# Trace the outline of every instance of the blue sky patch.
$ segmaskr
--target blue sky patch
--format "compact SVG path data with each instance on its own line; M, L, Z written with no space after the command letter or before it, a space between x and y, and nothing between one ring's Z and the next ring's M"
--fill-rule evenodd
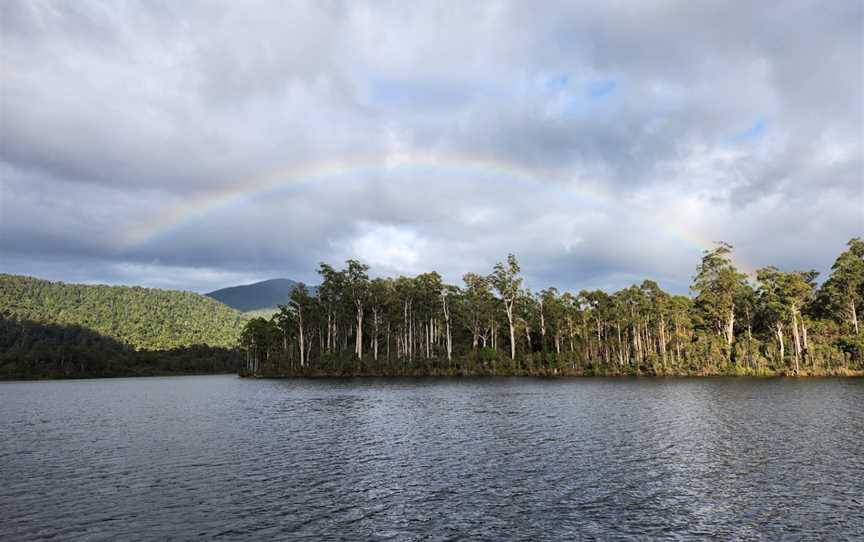
M593 82L589 85L589 95L593 98L598 98L607 96L613 94L617 88L617 81L614 79L607 79L603 80L600 80Z
M733 141L743 141L761 139L767 130L767 124L765 120L760 117L749 128L737 133L733 137Z

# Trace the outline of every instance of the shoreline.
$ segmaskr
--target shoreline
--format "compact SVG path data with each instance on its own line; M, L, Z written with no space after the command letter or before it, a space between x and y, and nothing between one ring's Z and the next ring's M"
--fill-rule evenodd
M363 372L339 374L324 372L249 375L232 372L208 372L120 375L59 377L55 376L37 377L0 377L0 384L12 382L64 381L101 380L140 378L211 376L234 376L241 379L269 380L307 379L314 380L337 379L436 379L471 380L491 378L517 378L554 380L575 379L698 379L735 378L772 379L786 378L791 379L829 379L864 378L864 370L841 369L837 371L828 372L795 374L791 372L741 373L681 374L591 374L569 373L550 374L534 373L503 373L497 374L485 373L477 374L413 373L400 374L388 373Z
M429 378L452 379L514 378L547 379L551 380L566 379L700 379L723 378L750 378L763 379L780 378L803 379L838 378L864 378L864 371L854 370L847 371L815 374L793 374L780 372L761 374L736 374L732 373L702 374L599 374L595 375L587 374L437 374L433 373L415 374L392 374L358 373L339 374L323 373L304 374L300 373L275 375L238 375L238 378L269 380L302 379L347 379L351 378L370 379L374 378L383 379L420 379Z

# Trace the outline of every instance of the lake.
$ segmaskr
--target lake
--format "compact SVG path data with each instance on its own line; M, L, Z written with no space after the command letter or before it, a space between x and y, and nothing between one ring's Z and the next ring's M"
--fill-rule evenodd
M726 539L861 539L864 535L864 379L335 379L255 380L224 376L180 377L0 383L0 540L24 540L48 538L94 540L188 538L262 539L433 540Z

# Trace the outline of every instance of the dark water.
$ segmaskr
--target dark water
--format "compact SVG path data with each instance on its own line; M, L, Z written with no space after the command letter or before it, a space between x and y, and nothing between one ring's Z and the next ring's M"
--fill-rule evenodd
M635 379L333 380L255 381L219 376L0 384L0 539L235 539L556 540L603 539L862 539L864 535L864 380Z

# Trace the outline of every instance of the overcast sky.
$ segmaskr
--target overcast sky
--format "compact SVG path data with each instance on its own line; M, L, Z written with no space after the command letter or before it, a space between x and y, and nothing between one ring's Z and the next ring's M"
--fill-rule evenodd
M109 2L0 1L0 271L71 282L106 282L203 291L278 276L315 283L317 263L361 259L378 275L413 274L434 269L455 283L465 271L486 272L510 251L518 255L529 287L616 289L650 277L675 293L685 293L702 250L721 238L735 245L739 265L748 271L765 265L826 271L850 237L864 235L864 3L858 1L700 2L328 2Z

